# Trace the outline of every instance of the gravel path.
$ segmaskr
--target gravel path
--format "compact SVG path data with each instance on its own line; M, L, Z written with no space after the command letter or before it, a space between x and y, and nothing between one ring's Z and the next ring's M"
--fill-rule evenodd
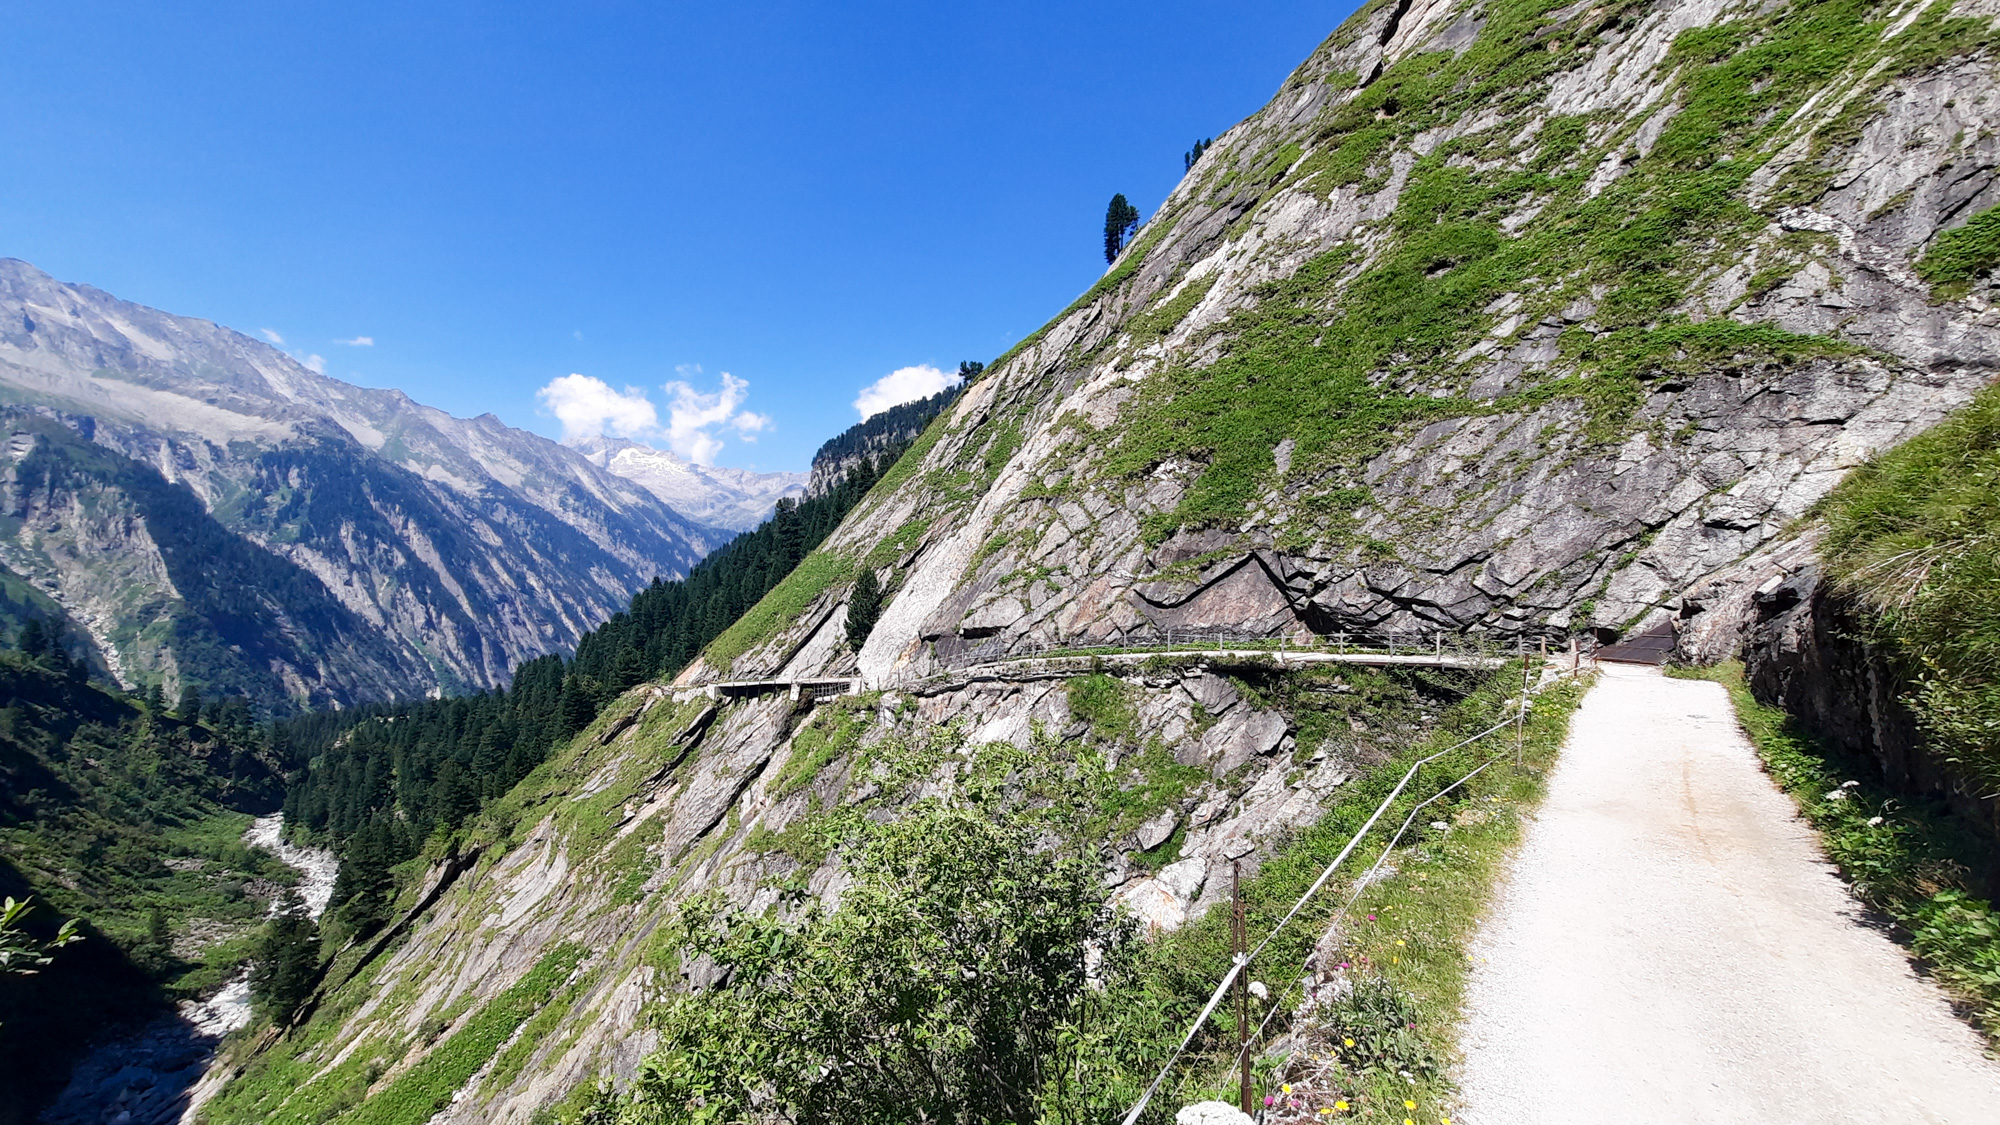
M1984 1056L1979 1036L1952 1016L1938 989L1912 972L1900 947L1869 926L1787 798L1765 777L1720 685L1667 678L1651 669L1608 664L1578 712L1547 797L1477 938L1464 1037L1462 1125L1636 1122L1939 1122L2000 1123L2000 1066Z

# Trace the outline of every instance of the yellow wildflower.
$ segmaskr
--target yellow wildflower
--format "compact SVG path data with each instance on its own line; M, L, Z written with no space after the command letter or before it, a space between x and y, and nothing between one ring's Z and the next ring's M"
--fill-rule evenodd
M1351 1048L1355 1046L1355 1041L1350 1038L1346 1038L1343 1040L1345 1047Z
M1286 1094L1290 1094L1292 1091L1292 1087L1288 1084L1283 1084L1281 1087L1281 1091Z
M1416 1103L1412 1100L1406 1099L1404 1103L1406 1108L1413 1110L1416 1108Z
M1337 1100L1335 1104L1335 1110L1344 1112L1349 1109L1349 1104L1344 1100Z

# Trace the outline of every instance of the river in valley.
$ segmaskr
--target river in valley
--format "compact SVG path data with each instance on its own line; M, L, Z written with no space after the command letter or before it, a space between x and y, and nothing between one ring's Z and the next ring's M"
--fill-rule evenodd
M194 1116L194 1093L225 1036L250 1024L252 1012L247 968L213 995L198 1001L185 1001L132 1036L107 1043L88 1054L76 1065L70 1084L41 1117L47 1125L175 1125ZM324 912L331 896L339 862L330 850L293 847L281 840L282 813L256 819L243 837L246 843L268 849L301 874L298 892L315 920Z

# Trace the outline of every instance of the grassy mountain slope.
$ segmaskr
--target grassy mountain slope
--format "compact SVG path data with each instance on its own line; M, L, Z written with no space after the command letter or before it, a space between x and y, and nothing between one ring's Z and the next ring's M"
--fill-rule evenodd
M1398 672L1303 670L1245 654L1093 668L1055 660L965 673L952 663L968 644L1135 643L1192 626L1266 637L1373 626L1466 628L1505 638L1626 627L1678 611L1682 592L1771 541L1864 457L1932 424L1981 388L2000 350L1979 283L1942 293L1917 268L1939 237L1994 203L1990 9L1979 4L1764 4L1687 0L1560 6L1535 0L1372 4L1332 35L1256 115L1220 137L1097 285L970 385L827 540L673 681L631 690L454 838L436 840L399 902L411 915L388 946L341 952L315 1018L262 1053L243 1046L211 1120L429 1120L519 1121L636 1073L659 1032L688 1028L677 993L726 983L675 924L706 895L780 922L845 890L873 825L937 800L958 809L1036 800L1037 769L1104 784L1076 807L1076 844L1119 906L1158 931L1200 935L1155 1011L1198 1006L1234 864L1252 878L1311 867L1294 845L1348 822L1418 745L1491 715L1502 686ZM851 667L872 690L842 701L707 698L706 681L819 675ZM858 654L846 642L842 609L863 567L890 591L886 610ZM1356 979L1345 963L1304 962L1316 986ZM1329 948L1402 956L1347 930ZM1362 976L1408 990L1397 969L1371 965ZM1470 826L1479 810L1453 805L1440 823ZM1396 939L1449 948L1439 929Z

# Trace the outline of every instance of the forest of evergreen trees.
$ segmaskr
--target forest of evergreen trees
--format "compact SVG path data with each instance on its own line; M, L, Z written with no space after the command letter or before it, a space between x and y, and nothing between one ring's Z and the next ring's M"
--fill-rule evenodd
M899 446L860 463L831 491L802 501L780 500L772 518L711 554L682 581L657 580L633 597L629 608L582 637L572 658L549 654L519 665L509 688L462 697L381 704L304 716L276 725L272 742L289 760L306 767L289 788L285 805L288 822L336 844L343 859L334 894L340 920L360 934L384 924L394 894L389 868L416 854L433 830L453 828L478 809L482 800L506 792L546 757L553 746L589 724L603 706L634 685L677 673L827 537L902 451Z
M957 395L962 387L955 386L928 397L901 404L879 412L824 443L816 453L813 464L816 472L827 466L837 467L865 456L878 456L906 448ZM984 364L969 361L960 363L959 377L962 381L977 377L984 369ZM894 463L892 453L883 464Z

